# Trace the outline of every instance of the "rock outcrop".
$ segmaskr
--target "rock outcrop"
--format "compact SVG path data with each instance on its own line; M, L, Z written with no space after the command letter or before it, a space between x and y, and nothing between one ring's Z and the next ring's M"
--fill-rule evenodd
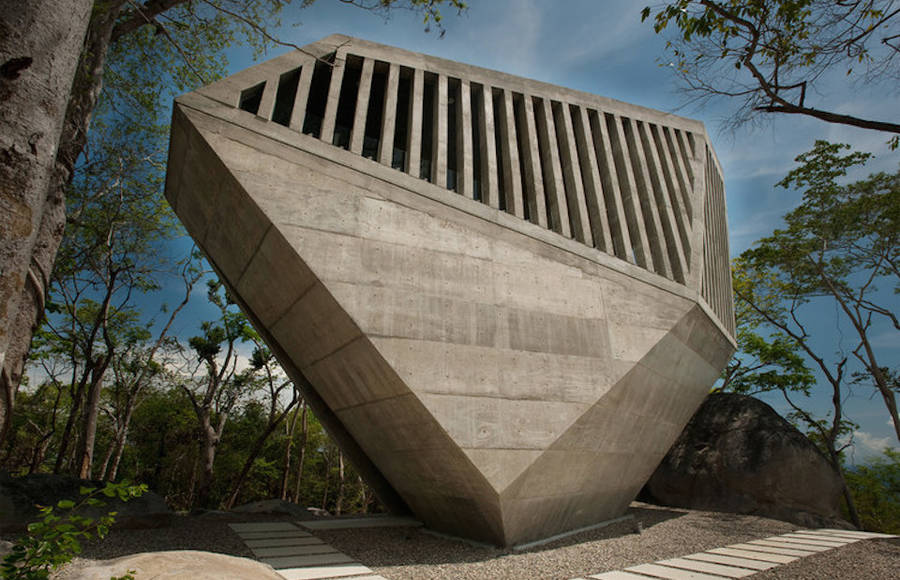
M193 580L218 580L226 578L232 580L284 580L271 566L250 559L199 551L167 551L135 554L111 560L97 561L82 560L74 562L61 571L57 578L61 580L107 580L112 577L118 577L130 571L135 578L159 578Z
M841 480L821 452L801 433L766 404L752 397L733 394L714 394L707 398L649 480L641 495L641 499L663 505L758 515L790 521L805 526L849 526L841 518Z
M39 516L38 506L55 506L59 500L67 499L79 502L82 497L79 493L80 487L104 487L102 482L88 481L69 476L46 474L35 474L19 477L12 477L0 471L0 532L22 532L29 523L36 520ZM152 492L148 492L141 496L124 503L118 500L104 497L98 498L106 504L101 507L86 507L81 510L80 514L96 517L112 511L117 511L116 525L123 527L157 527L166 524L172 513L161 496Z

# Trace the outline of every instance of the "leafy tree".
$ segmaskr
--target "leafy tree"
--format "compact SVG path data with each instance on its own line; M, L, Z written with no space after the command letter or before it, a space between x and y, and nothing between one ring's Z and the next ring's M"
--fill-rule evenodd
M259 48L276 40L267 31L278 24L278 14L291 0L149 0L141 3L128 0L28 0L23 3L5 2L0 9L0 79L4 96L0 101L0 145L5 154L0 157L0 255L4 265L0 279L0 383L0 443L7 436L15 398L31 336L43 314L44 298L65 222L65 190L82 155L107 75L117 63L115 50L129 42L151 50L152 58L130 60L132 65L141 64L161 81L186 69L192 76L181 76L183 89L215 80L204 73L204 63L223 63L222 49L237 40ZM398 6L420 11L426 23L440 23L440 7L448 5L460 10L465 6L460 0L340 0L375 12ZM153 96L164 93L165 84L148 81ZM175 54L175 58L159 58L159 51ZM299 0L299 7L311 6L314 0Z
M201 327L202 334L189 339L189 345L196 355L197 364L189 379L181 382L181 387L190 400L199 424L199 450L201 458L201 476L196 502L202 507L210 507L216 452L231 412L240 397L253 387L253 373L251 369L238 371L237 365L239 360L237 345L250 340L254 333L247 319L224 290L220 282L210 279L207 294L210 301L220 310L219 320L202 322ZM198 374L201 366L204 372Z
M846 475L848 483L856 500L863 529L894 534L900 533L900 451L885 448L882 456L865 465L859 466L849 470Z
M751 362L740 359L729 366L734 389L779 390L792 408L794 417L807 425L811 439L822 447L836 471L842 471L842 452L849 444L847 436L855 426L846 419L843 408L849 382L866 379L876 386L900 438L895 396L896 388L893 372L882 365L871 335L874 330L892 332L900 330L890 299L886 300L876 292L878 282L887 282L897 289L898 233L900 229L900 174L879 174L845 185L839 183L850 169L867 161L868 154L841 154L846 147L819 141L811 151L796 158L800 165L778 185L803 189L802 203L784 217L787 226L762 239L734 261L733 275L742 349ZM830 304L852 326L857 342L849 354L838 347L834 356L811 337L809 304ZM818 369L830 389L832 408L827 418L817 418L790 397L792 392L808 393L812 383L806 363ZM851 519L858 523L849 489L844 490ZM753 334L758 327L769 333L765 341ZM863 370L851 373L849 365L858 364Z
M900 442L900 427L894 386L871 339L871 332L879 322L888 324L888 332L900 333L900 324L889 300L878 300L877 283L885 282L900 290L900 172L893 174L880 173L847 185L837 183L852 167L864 163L870 156L856 153L841 156L841 151L850 147L818 141L813 150L796 158L802 164L778 184L783 187L804 188L803 203L785 216L787 227L762 240L741 257L754 268L771 267L801 302L822 296L833 302L851 325L858 340L852 354L868 374L882 399Z
M249 454L238 476L231 493L225 504L227 510L234 506L246 477L254 466L266 442L288 415L301 398L299 389L292 381L284 376L273 354L262 342L258 336L254 335L251 339L255 345L250 362L252 370L260 375L259 379L264 384L268 406L265 425L259 430ZM290 387L291 397L287 404L283 405L280 400L282 393Z
M654 11L649 7L643 9L642 20L653 16L654 29L658 34L671 25L676 29L667 45L674 58L673 66L691 96L701 100L711 97L730 97L740 102L737 114L732 117L735 124L744 122L762 112L805 115L829 122L900 134L900 124L838 113L809 102L819 95L827 73L845 73L852 80L893 83L897 81L900 46L900 7L892 0L855 0L835 2L831 0L675 0ZM896 135L891 143L898 145Z

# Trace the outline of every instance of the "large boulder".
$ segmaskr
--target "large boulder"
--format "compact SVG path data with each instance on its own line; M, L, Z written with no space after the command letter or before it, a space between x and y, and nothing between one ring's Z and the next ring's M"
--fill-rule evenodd
M645 486L640 499L661 505L759 515L789 521L805 526L850 526L841 519L842 488L840 478L820 451L801 433L766 404L752 397L733 394L713 394L705 400Z
M23 532L27 524L39 518L38 506L54 506L61 500L67 499L79 502L83 497L79 492L81 487L104 487L102 482L82 480L71 476L46 474L33 474L20 477L12 477L0 471L0 533ZM120 527L155 527L166 525L172 513L161 496L152 492L148 492L139 497L126 502L99 496L106 504L101 507L85 507L79 510L80 514L95 517L104 515L110 511L117 511L116 525Z
M112 577L118 577L130 571L135 578L142 579L199 580L284 580L271 566L250 559L199 551L166 551L134 554L111 560L98 561L78 560L67 566L54 576L55 580L108 580Z

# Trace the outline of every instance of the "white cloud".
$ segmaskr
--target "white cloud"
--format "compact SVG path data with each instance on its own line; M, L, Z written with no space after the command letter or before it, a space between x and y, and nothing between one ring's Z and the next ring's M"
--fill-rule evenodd
M885 448L895 448L894 440L891 436L879 437L865 431L857 430L853 432L852 445L856 452L863 457L855 458L865 461L865 459L874 456L881 455Z

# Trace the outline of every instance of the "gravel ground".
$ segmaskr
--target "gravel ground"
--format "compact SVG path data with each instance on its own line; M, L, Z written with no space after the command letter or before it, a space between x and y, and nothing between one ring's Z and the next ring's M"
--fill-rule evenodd
M629 512L635 519L576 535L523 552L497 549L436 536L416 528L378 528L316 532L317 536L391 580L460 579L568 579L684 555L726 545L785 533L799 528L793 524L759 517L666 508L634 503ZM228 523L238 521L292 521L297 518L255 514L209 514L202 516L172 516L163 527L140 529L114 529L103 542L87 546L81 558L101 560L134 553L184 549L208 551L246 557L251 555L245 545L228 527ZM900 579L900 539L866 541L809 557L755 576L761 580L791 578L817 580L836 578L847 580ZM636 521L641 523L642 533L636 533Z

